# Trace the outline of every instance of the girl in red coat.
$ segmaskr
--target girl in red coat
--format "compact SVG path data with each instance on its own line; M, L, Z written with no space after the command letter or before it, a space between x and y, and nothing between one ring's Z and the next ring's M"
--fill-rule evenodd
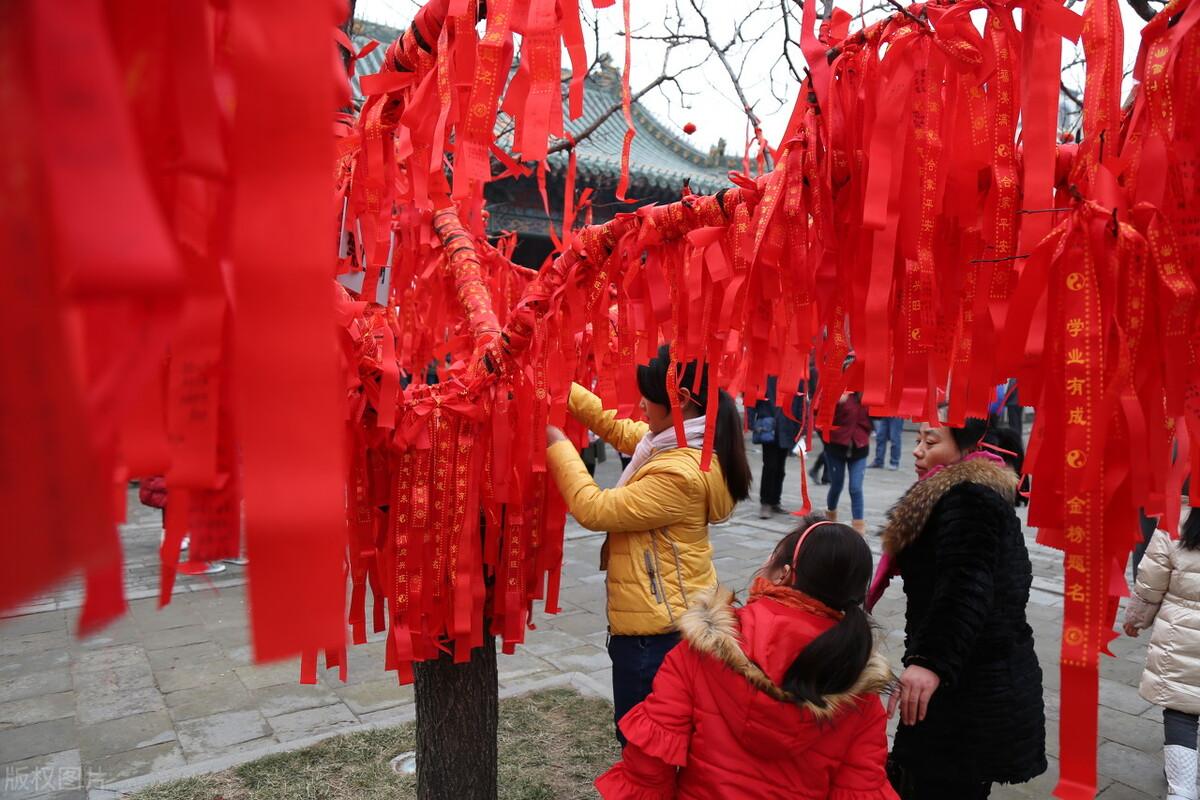
M683 642L668 654L654 681L652 693L619 722L627 740L622 759L595 782L603 797L639 800L754 798L854 800L896 800L884 770L887 756L886 714L879 696L894 678L885 658L875 651L871 622L862 606L871 572L871 554L862 537L848 526L812 517L781 541L753 584L747 605L734 607L731 593L721 588L699 600L680 620Z

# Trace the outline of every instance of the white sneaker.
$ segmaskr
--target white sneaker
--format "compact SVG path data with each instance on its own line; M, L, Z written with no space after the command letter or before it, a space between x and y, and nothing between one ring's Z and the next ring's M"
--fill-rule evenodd
M192 576L207 575L217 574L225 571L226 567L224 564L215 562L204 562L182 561L177 569L180 574Z
M1198 800L1197 783L1197 750L1181 745L1166 745L1164 749L1164 770L1168 785L1168 800Z

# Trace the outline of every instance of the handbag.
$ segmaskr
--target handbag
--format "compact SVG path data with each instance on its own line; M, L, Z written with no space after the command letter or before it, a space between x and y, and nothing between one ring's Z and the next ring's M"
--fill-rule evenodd
M752 429L752 443L761 445L768 443L774 443L776 438L776 421L773 414L760 414L755 419Z

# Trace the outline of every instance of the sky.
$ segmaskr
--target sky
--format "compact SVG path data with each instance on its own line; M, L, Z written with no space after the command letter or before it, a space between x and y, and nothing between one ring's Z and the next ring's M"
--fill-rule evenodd
M764 38L753 46L730 50L732 66L742 72L741 86L762 122L764 135L772 145L778 145L800 86L781 60L784 36L777 2L764 2L770 8L759 14L746 14L756 4L751 0L677 0L684 9L686 33L703 33L692 2L704 9L714 40L725 45L739 21L748 38L761 33ZM714 57L702 66L680 75L677 86L665 85L643 97L640 103L700 150L706 152L722 138L730 154L742 154L747 133L747 118L725 70ZM621 2L596 12L588 0L579 0L586 21L599 21L599 51L609 53L618 69L623 65L625 44ZM636 36L662 36L675 15L676 0L633 0L631 7L631 28ZM659 40L634 40L630 81L634 92L662 73L667 46ZM414 0L357 0L356 17L401 28L407 25L420 4ZM1132 69L1143 23L1125 2L1119 2L1125 34L1124 57L1126 71ZM706 44L694 43L672 48L667 63L668 73L701 61L712 50ZM597 41L587 23L584 34L590 62L597 50ZM1077 91L1083 84L1081 68L1065 76L1066 83ZM836 0L836 4L857 15L864 9L858 1ZM1076 48L1064 41L1064 65L1076 59ZM797 68L803 68L803 60L796 48L789 48ZM689 137L682 130L689 121L697 127ZM1083 0L1075 1L1072 9L1082 13ZM865 16L874 21L882 12ZM791 29L793 40L798 36L796 28ZM1125 89L1131 85L1131 78L1126 78ZM868 9L875 0L865 0ZM564 52L564 67L569 63Z

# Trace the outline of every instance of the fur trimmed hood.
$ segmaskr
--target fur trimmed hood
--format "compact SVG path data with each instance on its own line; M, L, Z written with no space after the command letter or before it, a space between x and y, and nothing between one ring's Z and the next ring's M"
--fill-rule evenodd
M888 521L881 534L884 553L895 555L913 543L922 532L935 506L947 492L962 483L975 483L991 489L1010 503L1015 502L1019 478L1009 466L982 459L957 462L913 485L908 491L888 512Z
M718 586L700 595L678 622L680 633L693 649L716 659L744 678L754 687L765 694L782 702L795 703L794 697L779 686L747 655L739 641L741 634L738 618L734 608L734 593L727 588ZM859 696L882 693L894 682L895 677L886 658L876 650L853 686L846 692L824 696L824 707L807 702L799 703L800 707L807 709L818 719L829 719L836 715L842 707L853 702Z

